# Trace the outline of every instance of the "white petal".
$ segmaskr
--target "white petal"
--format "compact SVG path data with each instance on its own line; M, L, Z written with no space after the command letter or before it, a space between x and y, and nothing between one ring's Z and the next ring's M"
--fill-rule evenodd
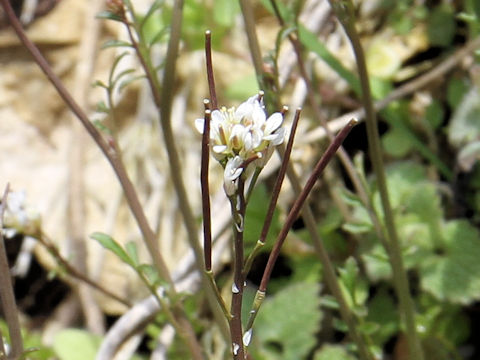
M239 168L239 167L243 162L243 161L239 156L235 156L234 158L229 159L225 167L224 176L224 178L225 182L230 181L236 180L241 174L243 170L243 168Z
M195 127L197 131L201 134L203 134L204 128L204 118L199 118L195 120Z
M279 145L284 142L285 138L286 130L284 127L281 127L274 132L274 135L277 137L272 140L272 144L276 146Z
M253 145L252 143L253 148L260 146L263 137L263 133L261 130L257 129L254 129L251 131L252 135Z
M258 100L254 102L253 107L253 111L251 115L253 121L255 125L260 127L264 124L266 120L266 116L265 113Z
M248 101L239 105L234 114L234 117L239 120L241 120L246 117L250 118L253 111L253 107L252 103L248 103Z
M221 153L225 151L228 147L225 145L214 145L212 148L213 152L217 153Z
M246 131L246 129L243 125L237 124L235 125L234 125L231 131L229 139L233 139L234 137L238 137L242 138L244 135Z
M253 144L252 133L250 132L246 132L243 137L243 147L245 151L249 151L254 148Z
M283 117L281 113L277 112L270 116L266 122L264 130L265 134L270 134L276 130L280 127L283 121Z
M219 126L219 125L227 122L226 116L222 112L218 110L214 110L211 114L212 125L215 126Z

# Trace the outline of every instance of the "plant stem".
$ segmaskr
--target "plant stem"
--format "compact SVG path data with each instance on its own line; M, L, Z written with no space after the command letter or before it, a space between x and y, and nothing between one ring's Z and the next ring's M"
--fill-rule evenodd
M204 127L202 136L201 155L201 170L200 175L202 199L203 226L204 238L204 250L205 272L211 272L212 266L211 259L212 261L212 247L211 224L210 202L208 170L209 170L209 152L210 130L211 110L205 110L204 123Z
M23 354L23 343L20 325L18 317L18 312L13 289L10 272L3 235L3 219L7 204L7 200L9 189L9 184L7 184L1 200L0 211L0 298L4 316L9 330L11 345L11 350L9 355L4 353L7 359L17 359ZM6 351L3 347L0 351Z
M245 280L243 275L244 255L243 233L245 213L244 180L242 176L238 179L238 187L236 193L229 197L231 205L234 240L234 250L232 294L231 309L230 330L232 343L233 359L245 360L245 350L243 342L243 334L241 318L244 283Z
M377 127L377 121L370 89L368 73L363 49L357 32L355 28L355 20L352 1L329 0L349 38L355 55L362 91L362 101L365 108L369 153L376 179L385 219L386 230L388 237L389 249L386 249L390 259L396 291L399 301L402 317L405 323L407 340L411 359L418 360L423 360L424 356L419 337L416 331L414 302L411 296L407 274L403 265L402 252L394 221L394 215L390 204L382 155L382 150Z

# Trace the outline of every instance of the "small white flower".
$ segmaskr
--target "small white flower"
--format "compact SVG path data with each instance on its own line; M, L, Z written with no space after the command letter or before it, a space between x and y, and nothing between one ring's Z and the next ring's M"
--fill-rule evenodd
M237 188L237 181L244 169L240 167L244 161L238 156L235 157L228 160L224 170L224 189L228 196L230 196L234 194Z
M40 226L40 216L37 212L27 208L26 205L26 195L24 191L13 191L8 194L4 218L5 231L4 233L7 238L13 236L17 233L30 234L35 234Z
M224 180L226 193L231 196L235 191L237 180L244 170L239 166L246 161L250 161L254 158L261 158L261 161L254 161L255 166L263 167L269 159L274 147L282 143L285 137L285 130L282 126L284 114L277 112L267 118L262 99L263 93L251 97L246 101L239 105L237 109L222 107L211 112L210 133L210 147L213 155L225 168ZM204 129L204 119L196 119L195 126L201 134Z

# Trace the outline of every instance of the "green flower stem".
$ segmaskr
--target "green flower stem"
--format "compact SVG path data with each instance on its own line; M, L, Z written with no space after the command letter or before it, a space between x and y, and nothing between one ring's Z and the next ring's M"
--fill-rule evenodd
M233 356L233 360L245 360L245 348L243 342L243 334L241 317L244 283L245 279L243 274L244 256L244 251L243 234L245 214L246 207L244 193L244 180L242 175L238 180L238 187L236 192L229 199L231 205L234 241L233 252L233 276L230 325L230 331L232 344Z
M0 211L0 299L3 311L3 315L7 324L9 332L11 345L11 350L8 356L8 359L17 359L23 354L23 343L19 319L18 318L18 312L13 289L3 235L3 223L4 213L6 208L7 198L9 190L9 184L7 184L1 200ZM4 343L1 349L0 347L0 352L5 352Z
M405 326L405 330L411 359L418 360L423 360L424 356L419 337L416 331L414 302L411 296L408 278L403 263L401 247L395 225L394 218L389 199L383 162L381 145L377 127L376 115L371 94L368 73L363 49L355 25L353 6L351 1L341 1L329 0L336 14L344 28L350 40L355 56L362 89L362 101L365 108L366 116L367 133L370 157L375 175L385 218L386 231L388 236L389 249L387 250L392 268L393 276L402 316Z
M246 327L246 332L251 330L253 327L253 325L259 310L265 298L266 294L264 291L258 290L257 291L254 298L254 299L251 310L250 309L249 316Z
M206 274L210 282L212 287L215 291L215 294L217 301L220 305L223 313L228 322L229 321L230 321L232 317L230 311L229 311L225 302L217 286L214 276L213 271L206 271Z

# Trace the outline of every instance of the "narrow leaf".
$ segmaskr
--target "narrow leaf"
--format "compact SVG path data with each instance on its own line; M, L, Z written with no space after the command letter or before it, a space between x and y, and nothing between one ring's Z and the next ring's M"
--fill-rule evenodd
M96 16L97 19L105 19L115 21L123 22L124 20L122 17L117 14L114 13L109 11L100 11Z
M298 29L299 38L303 45L309 50L315 53L331 67L340 76L347 81L356 94L359 95L361 94L359 79L340 62L318 39L317 36L304 27L300 25Z
M135 266L133 261L121 246L120 244L116 242L113 238L108 235L104 233L98 232L93 233L89 236L95 240L99 242L103 247L111 251L116 255L124 262L129 265L133 267Z

